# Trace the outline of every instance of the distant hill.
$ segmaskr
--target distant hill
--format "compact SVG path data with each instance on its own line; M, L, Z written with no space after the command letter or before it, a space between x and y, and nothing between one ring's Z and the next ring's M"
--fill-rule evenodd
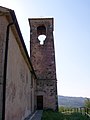
M58 104L59 106L72 107L84 107L84 103L86 98L80 97L75 97L61 96L59 94L58 99Z

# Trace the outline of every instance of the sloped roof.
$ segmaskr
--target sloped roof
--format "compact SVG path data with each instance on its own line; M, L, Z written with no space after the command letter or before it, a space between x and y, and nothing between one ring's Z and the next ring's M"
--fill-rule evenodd
M0 6L0 16L4 15L10 20L8 21L12 21L9 23L13 22L19 37L23 48L28 61L31 67L29 68L31 68L31 72L34 74L35 78L37 78L34 70L29 56L25 45L24 40L22 36L18 22L15 14L14 10L9 9L5 7Z

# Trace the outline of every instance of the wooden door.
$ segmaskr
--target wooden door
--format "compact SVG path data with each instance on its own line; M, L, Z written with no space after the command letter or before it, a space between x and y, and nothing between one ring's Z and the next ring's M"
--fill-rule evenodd
M38 110L42 110L43 108L43 96L37 96L37 108Z

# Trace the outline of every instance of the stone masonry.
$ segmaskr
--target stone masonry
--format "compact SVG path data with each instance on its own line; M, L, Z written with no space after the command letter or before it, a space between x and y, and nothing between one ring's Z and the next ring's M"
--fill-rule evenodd
M33 65L35 71L38 79L37 80L37 96L42 96L43 98L43 107L41 108L48 109L52 109L56 110L57 108L57 82L56 73L55 56L54 44L53 31L53 18L39 18L34 19L29 19L30 27L30 55L31 61ZM46 37L46 38L43 44L40 44L40 40L37 38L41 35L45 35ZM37 104L38 106L38 103Z

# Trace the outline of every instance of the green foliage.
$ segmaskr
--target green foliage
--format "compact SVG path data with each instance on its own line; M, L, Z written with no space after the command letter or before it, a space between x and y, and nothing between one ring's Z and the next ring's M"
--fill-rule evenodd
M60 112L56 112L48 110L49 111L44 111L43 113L42 120L90 120L90 118L87 116L83 115L80 113L64 114L63 114Z
M64 106L60 106L62 107L59 107L59 112L64 112L65 111L65 107Z
M62 113L58 112L56 112L48 110L49 111L44 111L43 113L42 120L64 120L64 117Z
M60 106L59 108L59 112L71 111L73 110L71 109L73 108L69 107Z
M73 113L71 114L66 116L66 120L90 120L90 118L87 116L83 115L80 113Z
M90 108L90 99L88 97L85 101L85 107Z

